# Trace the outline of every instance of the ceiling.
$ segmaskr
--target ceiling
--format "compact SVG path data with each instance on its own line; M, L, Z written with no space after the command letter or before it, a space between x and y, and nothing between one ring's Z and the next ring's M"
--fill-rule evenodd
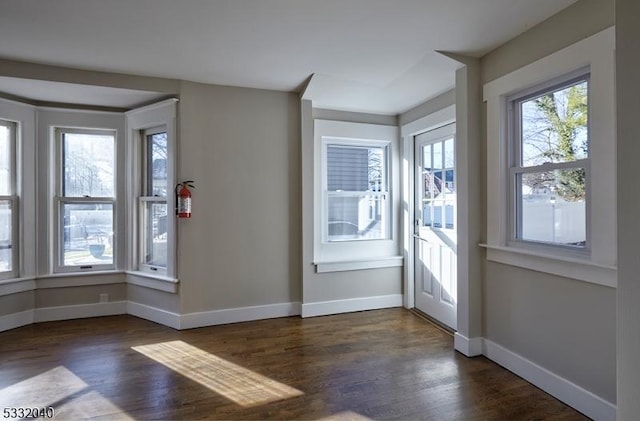
M10 59L75 68L179 79L208 83L289 91L299 91L313 74L309 93L318 107L389 114L401 113L453 87L455 70L459 64L435 52L446 51L479 57L571 4L577 0L179 0L22 0L18 1L0 0L0 58ZM58 102L65 102L66 88L50 82L48 96L61 97ZM122 98L109 106L127 106ZM7 85L0 80L0 90L5 92Z

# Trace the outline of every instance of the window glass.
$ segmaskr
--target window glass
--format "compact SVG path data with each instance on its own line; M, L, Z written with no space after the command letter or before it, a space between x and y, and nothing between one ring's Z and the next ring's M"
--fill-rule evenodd
M388 227L387 160L387 147L359 146L329 144L326 150L326 181L327 189L326 208L327 212L326 229L328 241L380 239L388 238Z
M162 267L166 268L167 260L167 206L166 202L162 203L148 202L144 202L143 217L143 228L144 232L143 237L142 263L148 265Z
M155 196L166 197L167 193L167 132L163 132L152 134L147 136L147 156L148 170L147 179L149 184L147 189L151 196Z
M516 134L516 156L513 174L515 178L515 208L516 239L583 248L587 246L587 234L588 156L589 135L588 128L588 79L584 77L515 101L518 119L514 125L520 129Z
M0 196L5 195L12 195L11 187L12 181L12 156L11 133L10 126L0 125Z
M520 103L521 111L521 132L522 143L521 158L522 166L526 167L552 163L570 162L588 157L588 81L582 81L573 85L543 94Z
M8 272L13 270L13 248L12 250L13 242L13 231L12 214L11 201L7 200L0 200L0 272Z
M63 266L79 266L99 264L113 264L113 205L109 203L62 203L62 216L64 223L62 243L63 247L62 262Z
M140 232L138 248L139 252L139 269L156 272L160 269L166 271L168 254L167 245L167 238L168 208L166 199L168 190L167 179L167 164L168 160L167 145L167 132L162 128L146 129L142 134L144 157L142 179L142 192L139 200Z
M63 196L70 197L115 197L114 188L115 184L114 175L114 135L101 135L82 133L68 133L63 133Z
M59 192L57 199L59 225L57 242L58 246L57 270L67 271L103 269L114 266L114 239L115 179L115 133L106 131L69 129L58 129L61 154L60 172L58 176L60 181Z

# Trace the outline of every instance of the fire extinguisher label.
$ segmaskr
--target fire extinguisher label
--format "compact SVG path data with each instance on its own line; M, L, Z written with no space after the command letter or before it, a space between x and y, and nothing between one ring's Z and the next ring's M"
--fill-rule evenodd
M184 198L178 201L178 213L181 214L191 214L191 198Z

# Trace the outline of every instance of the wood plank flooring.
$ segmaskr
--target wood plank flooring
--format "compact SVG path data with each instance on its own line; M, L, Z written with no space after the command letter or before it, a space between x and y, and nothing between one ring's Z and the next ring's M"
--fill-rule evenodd
M368 419L435 420L475 419L492 420L586 419L581 414L483 357L467 358L454 351L452 336L405 309L387 309L306 319L293 317L178 331L131 316L117 316L36 324L0 333L0 412L5 407L54 407L56 419L237 419L364 420Z

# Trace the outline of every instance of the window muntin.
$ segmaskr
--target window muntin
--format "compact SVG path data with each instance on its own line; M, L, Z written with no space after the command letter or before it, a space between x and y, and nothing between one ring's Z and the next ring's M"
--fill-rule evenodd
M111 131L74 129L61 128L57 130L60 155L58 170L58 182L56 202L58 225L56 271L101 270L115 268L114 220L116 203L115 190L116 181L115 172L115 133Z
M422 146L422 177L419 181L423 190L421 198L422 202L422 215L421 222L423 226L439 229L455 229L456 205L456 187L455 182L456 178L455 169L454 140L452 137Z
M16 161L16 123L0 120L0 279L15 277L18 272L18 250L17 246L18 220L17 205L18 207Z
M167 227L169 215L167 203L167 165L168 161L167 148L167 133L165 128L148 129L142 132L143 166L141 194L139 201L140 228L139 247L139 266L141 270L166 273L168 254L168 236Z
M522 96L511 101L513 113L513 163L510 173L513 196L512 207L513 233L512 238L517 241L540 243L584 250L588 248L588 207L589 141L588 118L589 78L587 74L539 90L527 96Z
M388 169L389 153L387 144L366 143L356 144L335 140L325 142L324 152L325 174L323 178L325 187L324 202L324 237L326 242L337 242L363 240L381 240L390 238L390 206L388 184Z

